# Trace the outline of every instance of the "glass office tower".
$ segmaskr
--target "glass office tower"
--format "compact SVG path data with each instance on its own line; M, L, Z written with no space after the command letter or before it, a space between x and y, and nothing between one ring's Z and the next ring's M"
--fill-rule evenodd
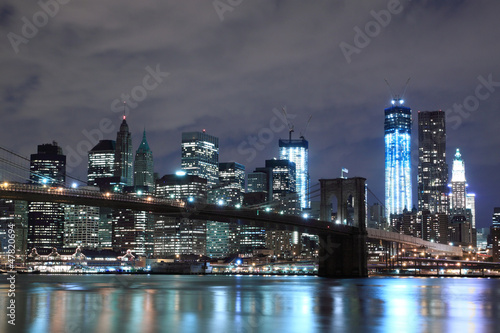
M402 214L405 208L410 210L412 206L411 162L411 130L412 122L411 109L403 106L403 100L392 100L393 106L385 109L385 121L384 125L385 135L385 196L386 216L390 218L390 214Z
M295 163L296 169L296 190L299 196L300 204L300 209L305 209L310 208L310 204L309 183L310 181L308 169L308 141L303 138L298 140L294 140L290 139L286 140L279 139L280 157L281 160L288 160Z

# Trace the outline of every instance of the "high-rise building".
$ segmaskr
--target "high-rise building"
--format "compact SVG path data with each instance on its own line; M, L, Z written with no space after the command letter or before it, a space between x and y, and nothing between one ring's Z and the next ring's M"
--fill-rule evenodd
M492 253L493 261L496 262L500 262L500 207L495 207L492 219L492 224L490 228L490 237L492 245Z
M219 185L208 191L208 203L234 207L239 207L243 202L245 187L245 166L236 162L229 162L225 163L219 163ZM229 256L230 254L238 252L237 236L240 227L235 223L228 223L213 221L207 221L207 251L207 255L214 258L220 258Z
M212 188L218 183L219 177L219 141L217 137L207 134L204 132L188 132L182 133L182 144L181 167L188 175L195 175L207 179L207 183L208 189Z
M391 214L402 214L404 209L412 209L412 203L411 164L411 132L412 122L411 109L403 106L403 100L394 100L392 102L393 106L385 109L385 120L384 124L385 138L385 197L386 215L388 219Z
M458 148L457 149L454 157L452 170L451 189L451 201L450 206L451 210L456 212L460 210L466 210L466 182L464 160L463 162L462 156Z
M152 152L149 147L148 143L146 139L146 134L145 129L143 133L143 138L141 142L139 147L136 152L134 164L134 186L138 186L140 187L147 188L150 193L154 192L155 186L154 173L153 156Z
M23 201L6 199L0 199L0 250L4 253L13 253L8 251L12 249L12 245L14 245L15 253L17 255L23 255L26 253L28 220L27 215L27 202ZM14 243L10 242L9 230L13 229L15 233Z
M115 176L120 177L124 179L127 186L133 186L133 161L132 144L132 140L128 125L126 121L126 117L124 114L123 120L120 126L120 129L117 133L115 153Z
M206 252L206 221L193 219L188 216L182 217L171 217L157 214L154 227L154 255L161 256L179 254L200 254L204 255ZM207 179L194 175L189 175L180 172L174 175L166 175L156 181L156 196L161 198L181 200L193 204L202 204L207 202Z
M79 205L64 205L64 247L71 248L81 247L83 249L96 249L99 245L99 207L95 207Z
M100 140L97 145L90 150L88 154L88 169L87 182L89 186L99 186L95 179L102 178L109 178L114 176L115 172L115 154L116 142L113 140Z
M471 195L467 200L467 188L465 172L465 164L459 149L457 148L453 161L450 199L450 213L449 236L449 240L460 245L475 245L476 236L475 235L475 229L472 224L473 223L472 209L468 205L473 206L474 199Z
M63 247L64 222L64 209L62 204L49 202L30 202L28 208L28 248L40 248ZM38 146L37 154L32 154L30 160L30 178L32 183L49 186L62 186L65 184L66 168L66 157L55 141L51 144L43 144Z
M296 169L296 192L298 193L300 204L300 209L310 209L310 200L309 185L310 181L308 165L308 141L303 137L298 140L292 140L291 137L287 140L279 139L280 157L281 160L288 160L295 163Z
M37 184L51 186L65 186L66 168L66 156L63 155L62 148L58 146L56 142L51 143L53 144L46 144L38 145L37 154L31 154L30 161L30 180L32 184Z
M418 140L419 144L418 185L418 207L419 211L428 211L432 214L437 213L448 213L447 189L448 179L448 167L446 161L446 136L445 115L444 111L428 111L422 112L418 111Z

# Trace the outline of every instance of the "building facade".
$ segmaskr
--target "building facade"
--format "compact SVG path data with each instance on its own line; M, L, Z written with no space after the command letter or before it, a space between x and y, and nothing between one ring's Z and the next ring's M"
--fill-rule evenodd
M37 248L50 248L54 247L61 248L64 243L64 209L62 204L49 202L30 202L28 205L28 233L27 237L28 249ZM37 153L30 156L30 177L31 183L46 186L64 186L66 174L66 157L63 153L62 148L58 146L56 142L50 144L43 144L38 146Z
M444 111L428 111L422 112L418 111L418 141L419 145L418 150L419 161L418 168L418 211L429 211L431 214L448 212L447 188L448 180L448 167L446 161L446 136L445 115Z
M308 209L311 207L310 198L310 193L309 189L310 185L310 180L308 164L308 141L303 138L296 140L284 140L280 139L279 142L280 160L288 160L294 163L296 167L295 174L296 172L296 192L298 193L300 204L300 209Z
M204 132L188 132L182 133L182 141L181 146L182 150L181 161L181 167L188 175L195 175L207 179L207 185L209 189L217 185L219 178L219 140L217 137L207 134Z
M90 186L98 186L97 179L100 178L109 178L114 176L115 172L115 156L116 142L113 140L100 140L97 145L90 150L88 154L88 163L87 184Z
M126 121L126 117L123 115L123 120L120 126L120 129L117 133L115 155L115 176L118 177L123 178L126 185L131 187L133 184L133 165L132 140L128 125Z
M384 124L385 138L385 199L386 215L388 219L391 214L402 214L404 209L412 209L412 203L411 161L411 134L412 120L411 109L403 106L403 100L392 100L393 106L385 109L385 120Z
M137 150L135 155L134 166L134 186L139 187L146 189L148 193L153 193L155 188L154 169L153 155L150 149L146 137L146 133L144 129L142 140Z

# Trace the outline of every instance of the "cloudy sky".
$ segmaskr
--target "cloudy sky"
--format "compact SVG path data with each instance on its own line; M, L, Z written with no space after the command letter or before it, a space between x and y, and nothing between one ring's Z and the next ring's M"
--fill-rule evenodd
M125 0L95 1L43 0L39 2L4 0L0 6L0 78L1 118L0 145L26 156L35 152L38 144L57 141L68 157L71 174L84 179L86 174L86 152L100 138L115 139L123 111L121 100L128 99L126 111L135 150L139 144L144 127L155 158L155 171L162 175L179 170L181 132L204 130L220 138L220 161L239 161L250 171L264 164L264 160L278 156L278 139L287 137L288 129L279 110L285 105L297 139L301 133L309 140L311 185L321 178L337 178L342 167L349 168L349 176L362 176L379 199L384 199L384 172L383 109L389 106L391 94L384 80L388 80L395 94L402 93L406 81L411 77L405 96L406 105L412 108L414 121L413 152L414 186L416 190L417 144L416 116L419 110L448 110L447 148L449 164L456 148L460 148L465 162L469 191L477 194L477 226L489 226L494 205L500 206L499 188L500 106L500 25L498 18L500 3L496 1L387 1L272 1L268 0L172 1L139 1ZM305 134L306 122L313 115Z

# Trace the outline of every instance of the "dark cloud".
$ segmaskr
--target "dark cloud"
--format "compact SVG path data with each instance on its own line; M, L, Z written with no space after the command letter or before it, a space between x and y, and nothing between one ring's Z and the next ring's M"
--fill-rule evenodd
M453 105L474 94L480 76L500 82L500 72L497 65L500 52L497 14L500 4L490 1L400 1L401 10L369 38L369 43L351 55L349 63L340 48L342 42L355 46L356 29L365 30L375 19L374 14L386 10L394 0L364 1L245 1L223 14L223 22L210 1L111 1L104 6L98 1L72 2L59 6L58 13L15 51L6 34L11 32L22 36L23 16L32 21L34 15L42 10L37 2L18 2L0 7L1 60L3 65L0 87L4 112L0 143L25 155L31 154L39 143L57 140L68 153L89 139L83 133L99 129L99 122L107 118L115 124L112 132L102 134L113 139L122 113L112 103L142 84L150 66L170 74L131 109L128 119L135 148L139 143L144 126L155 157L155 170L161 174L171 173L180 167L180 132L205 129L221 139L221 160L242 162L251 171L278 154L277 140L288 136L286 128L274 134L274 141L265 145L254 160L237 147L268 126L277 111L286 104L298 134L313 114L306 136L310 143L311 179L338 177L341 167L347 167L350 175L366 176L371 189L379 199L384 197L383 109L388 106L390 94L383 79L389 80L395 93L402 91L405 81L411 77L405 97L416 118L416 111L442 109L454 113ZM495 190L500 184L500 176L493 171L499 163L498 110L500 103L500 86L472 112L460 116L460 125L448 130L448 159L459 146L466 164L469 189L477 195L478 225L489 225L492 208L500 202ZM84 178L86 162L84 158L73 172Z

